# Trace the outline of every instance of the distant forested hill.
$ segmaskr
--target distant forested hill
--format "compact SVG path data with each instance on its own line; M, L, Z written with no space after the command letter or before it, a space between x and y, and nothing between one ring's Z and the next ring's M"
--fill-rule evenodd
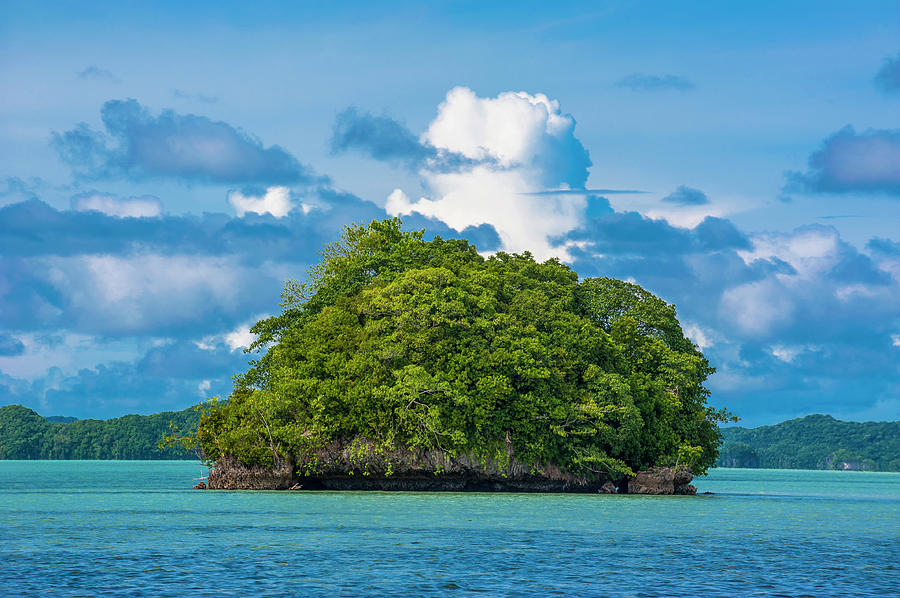
M812 415L772 425L749 429L740 427L722 428L723 440L717 465L723 467L821 469L845 469L879 471L900 471L900 422L843 422L826 415Z
M0 408L0 459L160 459L164 460L181 459L195 459L196 455L182 448L174 447L159 449L157 445L161 438L170 432L170 421L182 431L193 431L196 427L199 414L192 408L177 412L165 412L147 416L131 415L108 420L57 418L46 419L30 409L17 405L11 405Z
M813 415L768 426L753 428L731 427L722 429L724 439L717 465L723 467L825 469L859 469L879 471L900 471L900 422L843 422L826 415ZM0 459L195 459L192 452L173 446L160 450L156 444L169 432L170 421L183 432L193 432L197 427L198 413L194 408L145 416L133 415L107 420L83 419L57 417L45 418L30 409L16 404L0 408Z

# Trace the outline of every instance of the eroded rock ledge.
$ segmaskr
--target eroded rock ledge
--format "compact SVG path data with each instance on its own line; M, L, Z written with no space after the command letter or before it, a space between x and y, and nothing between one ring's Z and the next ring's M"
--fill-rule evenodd
M301 476L296 474L297 467L292 460L286 460L273 468L254 466L248 467L229 457L219 459L210 472L206 485L210 489L243 490L341 490L491 492L646 494L654 495L695 494L696 490L690 483L693 477L690 469L658 468L640 472L633 478L622 480L617 485L610 479L588 480L563 471L552 464L539 467L526 466L512 459L507 464L504 475L497 463L478 460L465 456L451 458L435 453L414 453L407 450L361 458L358 454L348 455L347 449L333 449L320 452L316 476Z
M687 468L676 469L669 467L663 468L653 468L649 470L638 472L635 477L627 480L625 493L634 494L667 495L691 495L696 494L696 489L691 483L693 476L691 470Z

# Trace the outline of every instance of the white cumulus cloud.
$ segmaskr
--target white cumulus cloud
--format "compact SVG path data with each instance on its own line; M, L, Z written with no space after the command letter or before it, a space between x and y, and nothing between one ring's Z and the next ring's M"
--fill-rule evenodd
M792 363L796 357L803 352L803 347L779 345L775 345L769 348L773 356L786 363Z
M239 350L247 348L256 340L256 335L251 332L250 328L254 322L268 316L262 315L249 322L241 325L227 333L207 336L198 341L193 342L198 348L208 351L214 351L220 346L224 344L233 352Z
M788 233L759 233L750 237L753 247L752 251L740 251L739 253L747 264L757 259L777 258L791 265L800 277L806 279L814 277L833 268L840 260L840 240L838 232L834 228L819 226L807 226Z
M792 321L794 305L785 291L783 285L778 281L770 278L755 282L740 285L726 290L722 295L720 303L720 312L723 319L730 320L751 337L766 335L778 326L787 325Z
M686 336L691 340L702 350L704 350L714 345L714 334L708 330L706 330L698 325L693 323L684 323L683 329Z
M185 333L189 330L208 329L239 318L243 322L249 313L257 313L277 292L281 275L273 273L269 267L249 267L236 258L187 255L142 254L133 256L93 255L36 259L29 262L30 267L41 274L41 280L67 301L61 306L40 302L35 309L45 310L47 321L55 322L60 328L91 334L117 336L153 333L155 337L174 331Z
M282 186L267 187L266 193L262 196L245 195L239 191L232 191L228 193L228 200L237 213L238 217L242 217L249 212L260 214L270 214L278 218L286 216L294 207L292 202L289 188Z
M250 330L250 325L248 324L239 327L224 336L224 341L232 351L247 348L255 341L256 337Z
M72 197L72 208L78 211L98 211L110 216L122 218L158 217L162 212L162 204L158 198L151 196L121 198L111 194L101 193L89 193Z
M420 172L430 196L413 201L399 188L388 197L386 208L391 215L403 215L415 212L439 219L457 230L488 223L496 229L506 250L518 251L531 250L539 259L554 256L566 257L565 247L553 245L551 238L569 231L581 224L587 200L579 195L530 195L548 189L583 189L591 163L587 152L574 134L575 120L569 115L561 112L558 102L544 95L521 92L504 92L493 98L480 98L470 89L459 87L449 91L436 116L420 139L421 143L473 160L470 167L451 172L443 172L439 169L430 170L427 163Z

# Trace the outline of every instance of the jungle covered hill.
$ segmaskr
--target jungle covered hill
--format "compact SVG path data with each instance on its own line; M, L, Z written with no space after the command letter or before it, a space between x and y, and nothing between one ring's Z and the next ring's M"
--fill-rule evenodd
M170 423L180 430L195 430L200 413L195 407L176 412L165 412L146 416L132 415L107 420L83 419L60 417L44 418L32 410L19 405L10 405L0 408L0 459L156 460L197 459L196 453L178 445L162 448L158 446L163 437L171 433Z
M737 426L722 428L723 442L719 449L718 467L813 469L859 469L873 471L900 471L900 422L844 422L827 415L812 415L776 424L749 429ZM180 445L161 450L158 445L162 437L171 435L170 422L186 433L194 434L200 416L198 407L149 415L133 415L107 420L100 420L53 416L45 418L30 409L17 405L0 406L0 459L130 459L147 460L196 459L196 454Z
M885 471L900 471L900 422L844 422L827 415L811 415L773 425L754 428L730 427L722 429L723 439L717 465L723 467L737 467L787 469L823 469Z
M423 239L423 231L403 231L399 219L347 227L342 238L321 251L322 260L303 282L286 281L279 314L255 324L257 359L238 377L229 399L206 409L189 444L200 447L210 462L280 470L286 468L305 478L420 476L547 476L587 483L626 477L653 466L689 466L699 474L715 463L720 436L718 426L729 414L710 407L704 381L715 370L683 332L673 307L639 286L611 278L584 278L554 258L539 264L530 253L483 256L465 239Z

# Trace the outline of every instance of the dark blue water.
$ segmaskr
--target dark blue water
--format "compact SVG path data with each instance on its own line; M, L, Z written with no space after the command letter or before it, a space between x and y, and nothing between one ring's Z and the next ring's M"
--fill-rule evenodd
M201 475L201 465L181 462L0 462L0 592L9 595L117 595L140 596L199 595L457 595L508 596L557 594L587 596L900 596L900 474L753 470L720 470L694 483L715 496L653 497L582 495L256 492L192 491L193 478Z

